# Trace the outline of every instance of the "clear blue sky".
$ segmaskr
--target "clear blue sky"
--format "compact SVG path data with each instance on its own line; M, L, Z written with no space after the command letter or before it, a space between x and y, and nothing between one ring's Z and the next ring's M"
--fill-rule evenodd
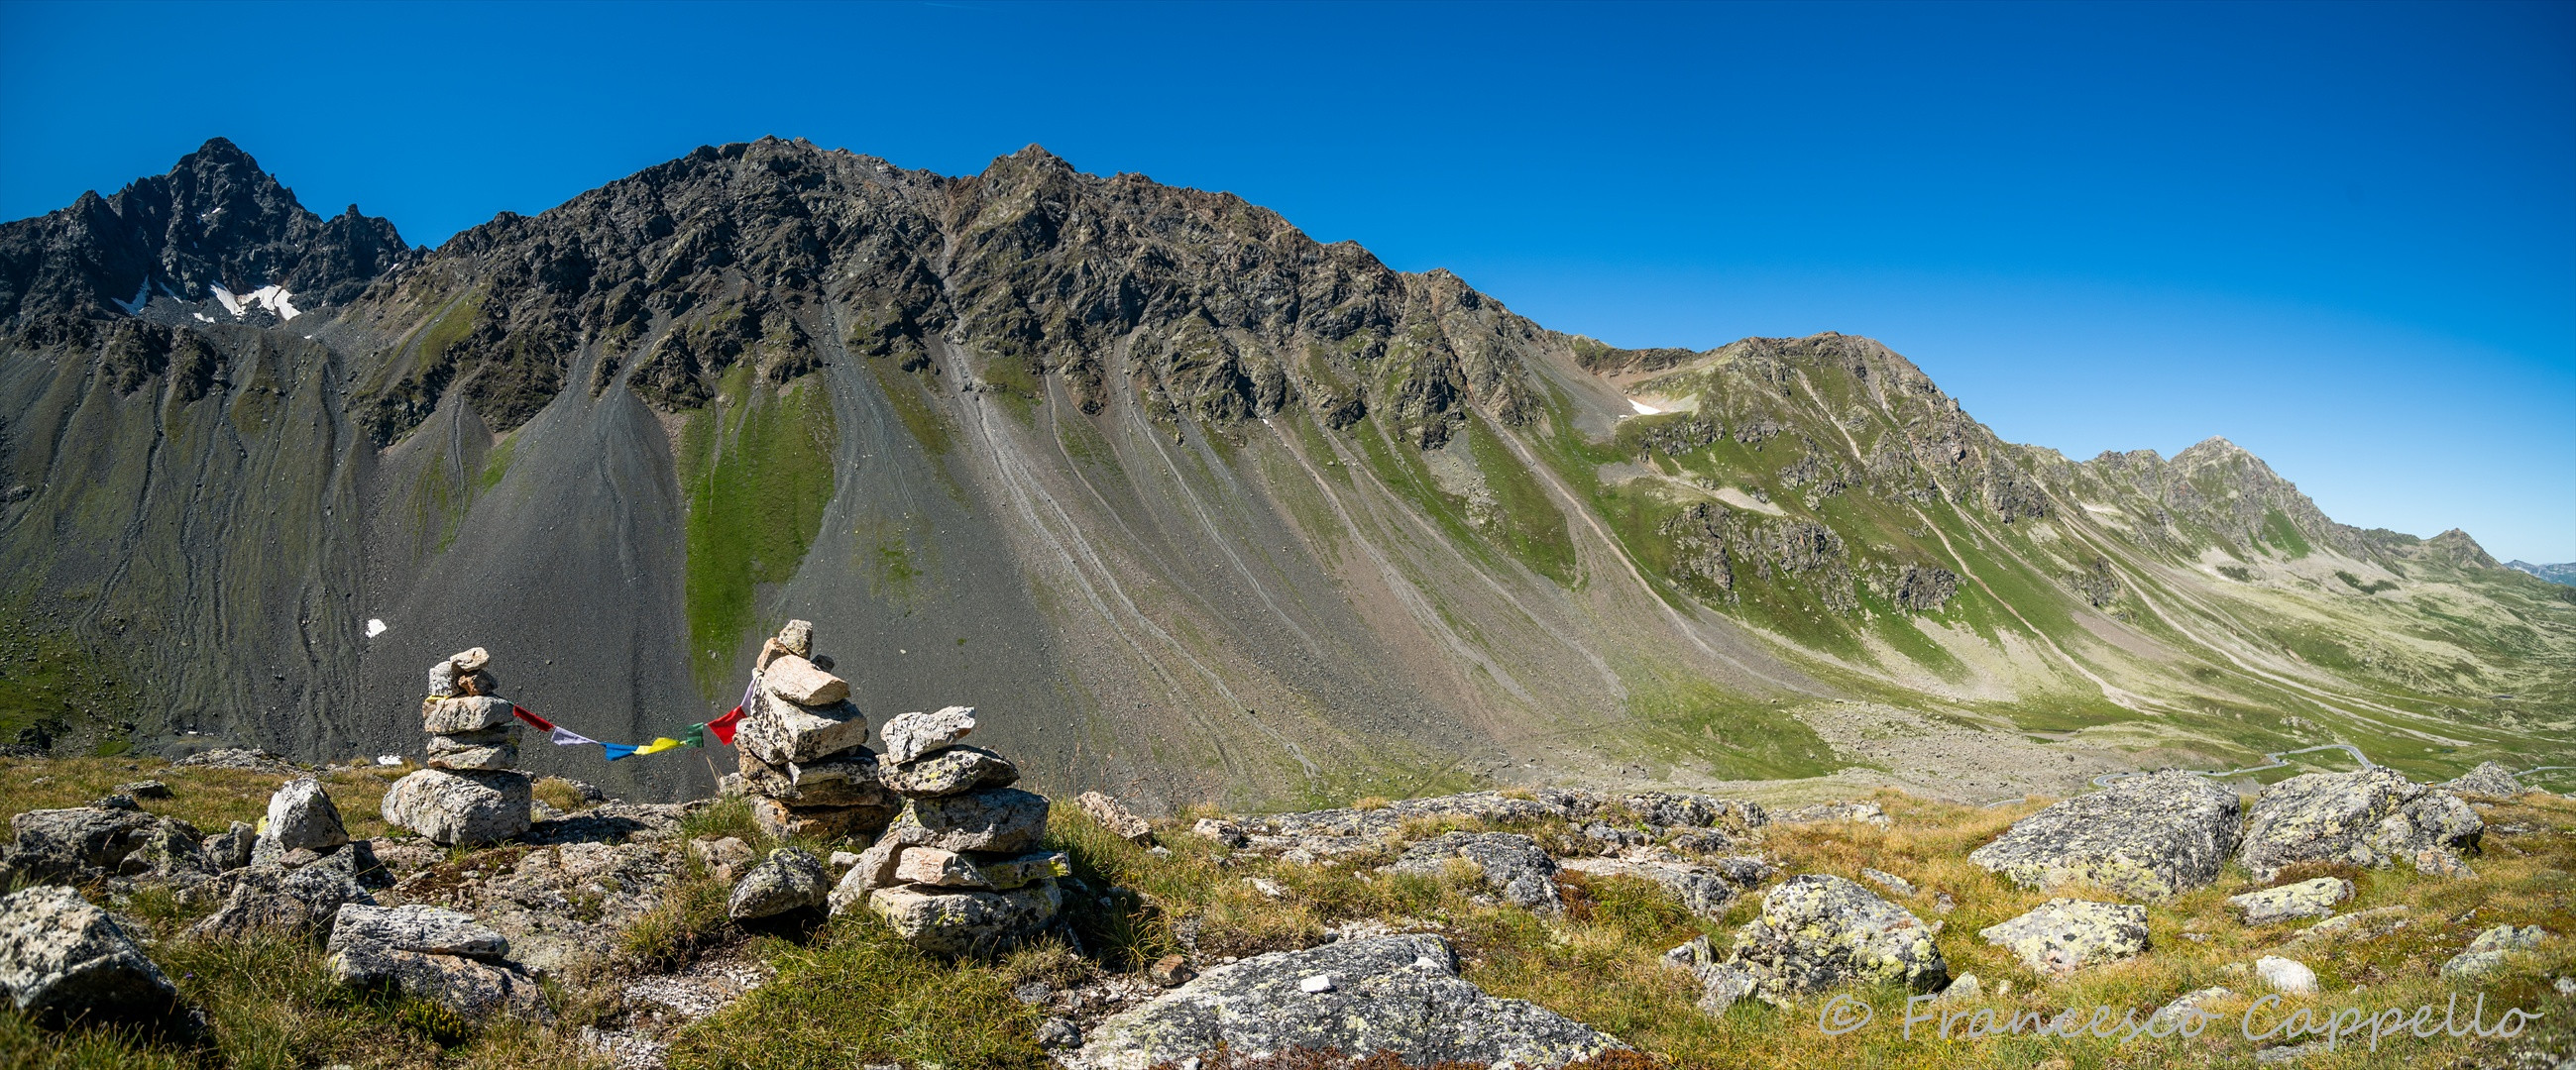
M2568 4L2003 6L1099 6L941 3L874 6L0 5L0 218L35 214L154 172L213 134L233 138L325 215L353 201L430 245L503 209L530 212L699 145L778 133L956 174L1035 141L1088 170L1238 192L1327 240L1356 239L1401 269L1447 267L1541 323L1622 344L1710 346L1749 334L1866 333L1909 355L2002 435L2084 457L2105 449L2175 450L2223 434L2266 458L2341 521L2426 534L2463 526L2501 557L2576 561L2576 7Z

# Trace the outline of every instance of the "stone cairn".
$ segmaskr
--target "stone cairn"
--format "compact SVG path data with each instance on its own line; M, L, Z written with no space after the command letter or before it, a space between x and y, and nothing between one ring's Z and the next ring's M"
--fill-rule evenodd
M1046 929L1057 917L1063 896L1055 880L1071 872L1066 854L1041 849L1050 807L1045 797L1010 787L1019 775L1012 763L988 750L955 744L976 727L972 708L950 706L934 713L909 713L891 719L882 730L887 750L879 782L904 803L892 822L843 877L827 899L834 915L864 905L884 918L905 940L926 951L952 956L996 950L1016 944Z
M510 701L497 695L487 652L478 647L451 656L431 667L422 712L428 742L426 768L394 782L380 803L384 820L420 834L441 845L481 845L505 841L530 829L533 797L531 777L513 769L518 757L519 730Z
M831 659L814 657L812 624L794 619L765 644L756 662L751 691L735 739L740 772L724 788L749 797L755 820L765 833L780 840L797 837L836 839L871 834L887 825L899 803L879 782L879 757L864 745L870 725L849 699L849 683L830 672Z

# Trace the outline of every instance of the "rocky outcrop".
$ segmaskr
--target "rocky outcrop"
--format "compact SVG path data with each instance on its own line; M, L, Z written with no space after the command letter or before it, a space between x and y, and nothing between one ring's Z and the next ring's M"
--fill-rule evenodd
M2456 795L2492 799L2509 799L2519 797L2526 790L2511 770L2500 762L2489 760L2482 763L2468 773L2440 786L2445 790Z
M774 849L766 860L750 869L733 890L728 901L728 915L737 920L759 919L824 906L831 884L820 861L808 852L793 847Z
M81 885L143 878L187 883L209 871L201 851L202 834L187 823L127 807L92 807L20 812L9 821L15 839L0 855L0 882Z
M285 852L302 849L320 852L348 844L350 839L338 810L316 778L302 777L288 782L272 794L259 837L275 850Z
M1775 872L1771 867L1755 858L1726 858L1709 865L1664 859L1571 858L1558 862L1558 869L1599 876L1636 878L1661 885L1693 914L1711 921L1720 920L1735 900Z
M1691 971L1704 985L1701 1008L1715 1014L1747 995L1781 1006L1845 984L1900 984L1920 992L1936 992L1950 981L1947 965L1933 940L1933 931L1910 913L1846 878L1810 873L1789 879L1766 895L1762 914L1736 931L1732 947L1721 956L1705 936L1668 953L1667 962Z
M352 987L389 987L414 998L430 1001L470 1020L502 1012L540 1020L548 1016L542 992L534 980L508 963L509 942L498 933L477 924L470 914L430 906L412 905L388 908L351 904L340 909L328 945L330 967L337 982Z
M2439 972L2446 978L2475 978L2501 970L2512 953L2536 950L2547 933L2536 925L2517 927L2508 924L2495 926L2480 933L2464 951L2445 962Z
M176 998L176 988L106 913L66 887L48 886L18 891L0 899L0 987L20 1012L66 1016L83 1014L136 1015L158 1013Z
M1979 937L2014 954L2030 970L2045 977L2062 977L2084 967L2143 954L2150 949L2146 910L2143 906L2056 898L2015 918L1981 930Z
M2242 841L2240 860L2257 881L2269 881L2285 866L2308 862L2376 868L2406 862L2426 874L2465 872L2451 852L2476 849L2484 824L2472 808L2447 792L2411 781L2393 769L2376 767L2358 772L2304 774L2267 787L2256 801Z
M1152 826L1146 820L1130 811L1115 799L1099 791L1088 791L1078 796L1076 802L1080 809L1107 830L1133 843L1150 844L1153 838Z
M1458 976L1457 958L1443 939L1427 934L1345 940L1309 950L1271 953L1216 967L1163 996L1104 1021L1090 1031L1090 1041L1064 1061L1077 1070L1137 1070L1190 1060L1220 1049L1253 1059L1298 1050L1359 1056L1388 1052L1406 1065L1460 1064L1554 1068L1625 1046L1606 1034L1525 1001L1495 998Z
M2331 917L2338 905L2350 899L2354 893L2354 887L2348 879L2325 877L2229 896L2228 904L2246 926L2260 926L2287 921Z
M1512 905L1549 912L1563 910L1563 900L1553 880L1557 865L1547 852L1528 836L1508 833L1451 832L1414 844L1386 869L1390 872L1438 876L1453 866L1463 866L1472 871L1480 884Z
M2003 836L1969 854L1971 861L2033 890L2080 883L2152 902L2213 883L2238 844L2242 805L2234 793L2187 772L2168 771L2120 779L2102 790L2056 803L2015 823Z
M424 769L400 779L388 789L379 806L385 821L403 827L444 846L476 846L503 842L527 832L532 824L533 784L528 775L514 771L458 771Z

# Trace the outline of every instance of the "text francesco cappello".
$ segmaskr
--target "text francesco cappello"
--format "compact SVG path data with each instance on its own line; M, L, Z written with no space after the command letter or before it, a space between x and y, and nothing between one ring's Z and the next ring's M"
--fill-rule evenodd
M2232 1018L2247 1042L2323 1042L2330 1051L2344 1044L2363 1045L2376 1052L2384 1041L2405 1037L2516 1037L2544 1012L2512 1007L2490 1016L2483 993L2465 997L2455 992L2444 1005L2424 1004L2413 1007L2283 1008L2280 994L2262 996ZM1985 1008L1971 1009L1932 1006L1935 996L1918 995L1908 998L1902 1020L1895 1024L1904 1038L1975 1042L2005 1037L2090 1038L2125 1044L2141 1039L2194 1038L2229 1016L2187 1005L2166 1008L2070 1007L2058 1012ZM1849 993L1828 999L1819 1012L1818 1028L1828 1036L1850 1033L1873 1024L1877 1009Z

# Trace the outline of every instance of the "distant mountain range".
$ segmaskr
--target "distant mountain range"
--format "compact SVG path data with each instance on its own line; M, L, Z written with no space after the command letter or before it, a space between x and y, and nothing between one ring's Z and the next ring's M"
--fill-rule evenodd
M2516 559L2505 563L2507 567L2556 583L2576 586L2576 562L2552 564L2533 564Z
M1621 349L1531 323L1447 272L1397 273L1352 242L1323 244L1236 196L1084 174L1035 146L957 178L790 140L703 148L528 217L507 213L425 250L354 207L326 220L221 139L115 194L0 227L0 624L30 655L0 674L0 730L32 746L188 750L238 740L326 758L412 747L422 669L458 648L483 645L513 699L591 737L643 741L722 712L777 622L806 617L876 716L965 702L1044 787L1236 806L1562 778L1706 781L1844 773L1971 796L2065 783L2099 764L2208 764L2331 740L2433 776L2497 754L2576 761L2576 593L2499 565L2462 531L2426 538L2338 525L2260 460L2224 440L2080 460L2001 441L1899 354L1863 337L1749 338L1710 350ZM528 764L636 790L703 790L712 763L534 755Z

